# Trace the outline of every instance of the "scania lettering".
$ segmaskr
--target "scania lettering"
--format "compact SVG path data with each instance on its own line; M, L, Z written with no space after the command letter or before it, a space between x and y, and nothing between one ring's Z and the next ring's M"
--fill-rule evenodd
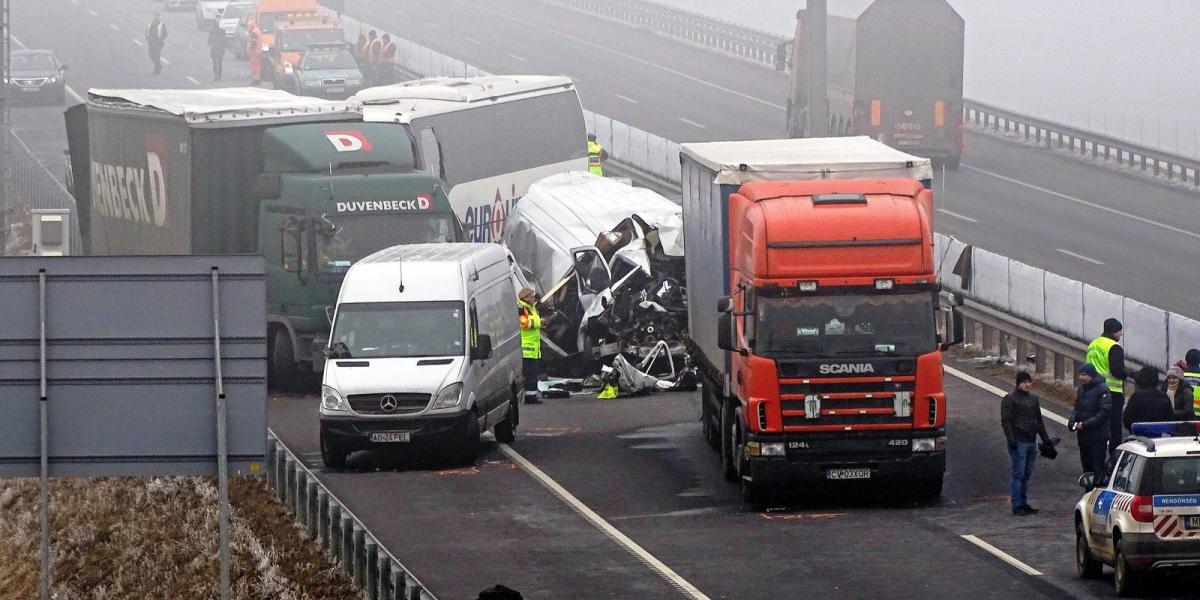
M739 483L747 501L757 502L768 489L797 482L901 481L901 488L927 498L940 495L945 469L947 400L943 392L941 352L960 338L961 320L954 309L949 310L946 340L937 334L940 294L932 252L933 204L930 161L903 153L864 137L685 144L681 147L685 259L690 341L703 381L700 416L706 441L721 452L725 477Z
M329 314L345 272L353 262L376 251L402 243L459 241L463 237L442 185L434 176L416 168L412 141L401 127L361 123L361 112L351 103L299 98L281 91L230 87L222 90L92 90L86 104L70 108L66 119L77 198L90 201L79 215L85 250L91 254L124 255L257 253L266 256L268 272L268 356L272 384L287 388L299 380L301 370L320 370L324 365L323 348L329 332Z
M541 76L486 76L459 78L432 78L363 90L352 98L362 102L365 121L401 125L416 139L419 166L447 182L449 199L470 242L493 242L502 239L504 223L512 209L534 181L562 172L587 170L586 127L578 95L570 78Z

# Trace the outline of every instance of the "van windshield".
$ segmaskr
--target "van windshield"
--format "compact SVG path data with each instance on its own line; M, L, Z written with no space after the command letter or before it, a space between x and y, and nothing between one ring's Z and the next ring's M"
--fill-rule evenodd
M339 305L330 344L345 344L343 356L347 358L395 358L461 356L465 355L464 342L464 304L460 301L348 303Z

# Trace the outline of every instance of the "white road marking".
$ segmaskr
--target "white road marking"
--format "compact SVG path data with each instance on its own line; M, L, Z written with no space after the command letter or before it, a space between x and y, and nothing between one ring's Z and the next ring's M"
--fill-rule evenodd
M1157 222L1150 219L1071 196L982 169L964 164L962 168L990 176L998 179L1083 205L1092 208L1127 218L1146 224L1191 237L1200 240L1200 234L1162 223Z
M644 66L677 76L690 81L766 106L786 112L785 106L771 102L695 77L679 71L662 66L641 58L618 51L607 45L596 43L573 36L551 28L538 25L522 20L500 11L495 10L473 3L459 0L462 4L467 4L476 10L490 13L501 18L520 23L524 26L541 30L573 41L600 51L616 55Z
M629 103L634 104L639 104L639 101L636 100L625 96L624 95L616 94L616 97Z
M955 212L944 209L939 208L937 212L953 217L973 223L978 223L978 220Z
M71 2L72 3L77 5L78 4L78 0L70 0Z
M513 54L508 54L509 57L521 62L530 62L526 58Z
M1021 561L973 535L962 535L962 538L979 547L1010 565L1027 574L1033 576L1042 576L1041 572L1026 564Z
M684 123L702 129L706 129L706 126L691 120L682 117L678 120Z
M94 17L98 17L99 13L94 10L90 9L89 8L87 12Z
M200 84L200 82L195 78L189 75L190 76L186 76L187 80L194 84Z
M650 567L677 589L695 600L710 600L706 595L601 517L541 470L506 444L498 444L501 451L583 517Z
M476 45L480 45L483 43L478 40L474 38L468 36L465 36L462 38L466 41Z
M165 57L161 57L161 62L166 65L170 65L171 64L169 60Z
M963 372L948 366L944 366L944 371L954 377L964 381L996 396L1003 397L1008 393L997 387ZM1065 427L1069 421L1065 418L1042 407L1041 412L1044 417Z
M144 44L141 40L136 38L132 38L132 40L135 44L139 46L139 47L144 46Z
M1101 261L1079 254L1061 248L1057 248L1056 251L1063 254L1097 265L1103 266L1105 263Z
M120 30L118 26L114 24L110 23L108 25L112 30L117 31L119 32Z
M435 29L439 28L439 25L435 23L429 22L424 22L423 25L428 28L431 28ZM400 9L397 9L397 13L398 11Z

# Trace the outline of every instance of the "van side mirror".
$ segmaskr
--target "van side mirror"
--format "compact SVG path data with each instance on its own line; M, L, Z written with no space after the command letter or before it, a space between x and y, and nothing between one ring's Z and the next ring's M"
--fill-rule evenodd
M478 334L476 337L476 342L471 351L470 360L485 360L491 358L493 352L492 341L489 334Z
M1090 490L1095 487L1095 473L1091 472L1088 472L1081 475L1078 480L1079 487Z

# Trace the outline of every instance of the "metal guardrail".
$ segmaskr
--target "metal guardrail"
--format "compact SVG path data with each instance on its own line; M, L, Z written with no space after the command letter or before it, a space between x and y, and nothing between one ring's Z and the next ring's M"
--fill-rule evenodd
M10 130L9 135L12 160L11 170L14 194L19 203L26 209L66 209L71 211L71 248L76 249L82 248L76 202L71 194L46 166L37 157L17 134Z
M267 484L276 491L278 499L295 515L296 520L325 553L337 561L369 600L437 600L420 581L397 560L386 547L369 532L366 527L277 437L272 430L268 430L267 449Z
M1086 131L1061 123L1020 114L980 102L964 100L964 119L966 123L987 130L1020 136L1026 141L1048 148L1063 149L1097 160L1101 159L1119 166L1132 167L1146 173L1200 187L1200 160L1159 150L1101 134Z

